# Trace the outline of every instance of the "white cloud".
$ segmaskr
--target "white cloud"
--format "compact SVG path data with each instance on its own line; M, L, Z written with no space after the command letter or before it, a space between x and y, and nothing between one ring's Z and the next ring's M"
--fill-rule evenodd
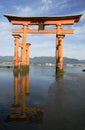
M52 7L52 0L42 0L42 3L43 5L41 9L46 11L49 10L50 7Z
M11 24L8 22L1 21L0 24L0 55L13 55L13 43L11 31Z
M85 10L84 10L80 13L83 14L81 17L80 21L84 21L85 19Z
M78 25L75 29L75 37L79 38L77 39L83 39L81 38L85 39L84 37L85 35L85 25L81 25L79 28Z
M24 5L20 6L15 6L15 14L18 16L35 16L40 15L41 11L41 8L37 7L35 10L34 8L27 6L22 6Z
M23 7L24 6L15 6L15 9L17 13L17 15L22 16L29 16L33 11L31 7L27 6Z
M26 5L27 6L23 5L18 6L20 5L16 6L18 5L14 6L15 12L16 15L25 16L33 16L46 15L46 13L51 9L49 8L53 7L53 0L40 0L42 1L39 0L38 3L38 4L34 1L32 6Z
M32 45L30 48L30 50L31 54L30 52L31 57L38 56L55 56L55 50L53 46L54 45L49 44L51 45L41 44L42 45L35 44L37 45Z
M56 7L58 10L66 8L68 5L68 0L56 0Z
M79 59L85 59L85 40L84 36L85 32L84 34L85 31L82 30L81 27L77 27L76 30L77 28L76 33L77 34L70 35L66 35L65 39L64 37L63 49L64 51L63 52L64 56L71 57Z
M0 37L0 41L6 40L6 39L10 38L11 32L11 27L10 23L1 21L0 24L0 32L1 30Z
M83 48L81 45L75 44L74 44L73 48L71 45L67 46L64 47L63 52L64 57L67 57L74 58L82 60L85 59L85 48L84 50L85 46L84 44Z
M31 57L38 56L54 56L55 54L55 35L50 35L52 34L48 35L50 34L46 35L42 34L39 35L35 34L37 35L33 34L35 35L28 35L28 40L31 44L30 51L31 49Z

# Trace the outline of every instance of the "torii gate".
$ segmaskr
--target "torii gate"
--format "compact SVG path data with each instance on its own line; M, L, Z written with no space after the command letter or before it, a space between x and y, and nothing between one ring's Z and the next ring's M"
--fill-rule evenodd
M81 16L82 16L82 14L78 15L65 16L53 17L24 17L8 15L4 15L9 21L10 22L14 25L21 25L24 27L20 29L12 29L12 32L15 39L16 39L15 42L16 47L15 48L14 61L15 59L14 66L18 66L18 49L17 49L20 45L21 49L21 57L20 61L21 66L25 66L30 64L28 63L27 65L27 55L29 59L29 56L26 52L27 48L26 37L27 39L27 34L39 33L42 34L56 34L56 55L55 53L56 59L56 71L57 69L62 70L63 68L63 64L62 47L62 40L65 36L65 34L73 34L74 30L75 29L67 29L67 30L62 28L61 26L64 25L73 25L74 23L79 21ZM53 29L45 29L46 24L47 25L55 25L55 28ZM31 29L30 30L29 25L37 25L40 27L37 29ZM22 37L22 44L19 43L19 41L20 35L18 34L23 34ZM29 43L28 47L30 45Z

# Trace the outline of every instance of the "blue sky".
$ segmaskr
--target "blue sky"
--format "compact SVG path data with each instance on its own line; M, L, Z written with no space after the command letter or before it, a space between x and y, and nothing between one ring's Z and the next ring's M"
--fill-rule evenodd
M66 34L64 39L63 42L63 56L66 57L74 58L79 59L85 59L85 0L2 0L4 1L0 1L0 56L9 56L14 54L14 40L12 36L11 30L13 27L9 21L2 15L6 14L10 14L20 16L56 16L80 14L84 14L83 15L78 23L76 23L70 27L75 30L74 33L75 34ZM30 55L31 57L40 56L55 56L55 37L57 37L53 34L28 34L27 37L27 42L31 43L30 51Z

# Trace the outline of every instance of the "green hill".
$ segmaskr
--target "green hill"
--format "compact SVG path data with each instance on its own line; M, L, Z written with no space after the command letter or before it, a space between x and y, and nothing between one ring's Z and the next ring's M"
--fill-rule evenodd
M55 64L56 62L56 61L55 57L50 57L52 56L46 57L48 56L41 56L43 57L38 57L30 58L30 63L33 64L39 64L50 63ZM66 63L71 64L85 64L85 60L81 60L70 58L68 58L64 57L63 60L64 64L68 64ZM8 62L13 63L13 56L0 56L0 64L4 63L2 62L7 63Z

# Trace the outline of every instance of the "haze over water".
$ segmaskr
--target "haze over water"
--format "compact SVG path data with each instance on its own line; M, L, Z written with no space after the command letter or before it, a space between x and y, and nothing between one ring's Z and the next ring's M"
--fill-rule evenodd
M24 130L30 129L28 130L85 130L85 73L83 72L81 67L67 67L63 70L65 70L63 77L56 78L55 71L55 67L43 66L30 66L29 72L21 72L17 73L11 68L4 68L0 69L0 130L9 130L13 129L13 130L17 129Z

